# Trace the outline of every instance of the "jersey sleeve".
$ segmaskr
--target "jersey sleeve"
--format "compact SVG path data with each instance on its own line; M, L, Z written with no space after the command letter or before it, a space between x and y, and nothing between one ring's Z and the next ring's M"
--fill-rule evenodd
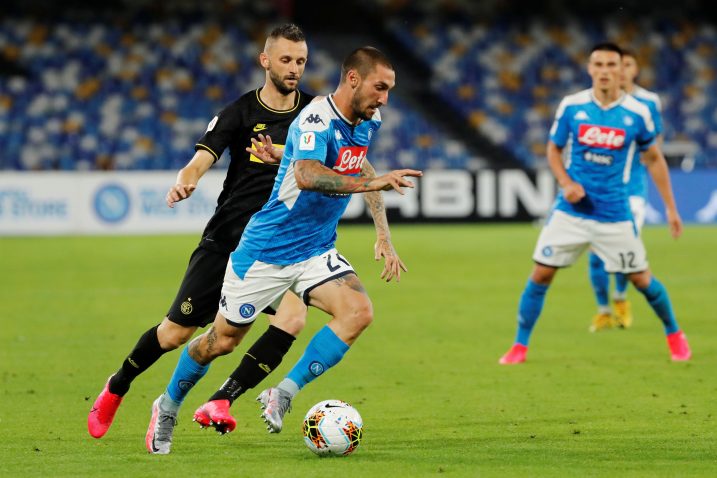
M236 137L240 128L241 118L233 104L223 110L210 121L204 134L198 141L195 146L195 151L202 149L211 153L214 158L214 162L218 161L224 151L230 143L232 139Z
M556 112L555 118L550 130L550 140L560 148L564 147L566 144L570 133L569 115L565 112L568 110L565 98L560 104Z
M654 123L655 130L655 134L659 135L663 133L663 125L661 109L661 105L658 98L656 102L651 104L650 107Z
M645 151L655 142L656 136L655 126L651 116L646 119L641 116L642 122L641 127L640 127L636 136L636 141L640 151Z

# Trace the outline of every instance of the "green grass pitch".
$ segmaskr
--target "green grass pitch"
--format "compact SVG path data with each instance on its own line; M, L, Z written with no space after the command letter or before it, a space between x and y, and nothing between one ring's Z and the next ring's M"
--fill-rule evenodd
M539 229L528 225L393 226L394 243L409 269L398 284L379 281L380 265L373 260L373 229L364 226L340 227L338 247L358 271L374 303L375 321L339 365L298 394L281 435L266 434L255 399L261 387L239 398L233 408L239 428L225 437L199 428L191 420L192 412L224 381L250 343L267 327L261 318L233 356L220 358L188 397L180 414L171 456L148 456L143 442L152 402L163 390L178 358L177 350L165 356L135 382L108 434L99 441L88 436L85 416L109 374L118 367L141 333L161 320L173 297L198 236L17 238L0 238L0 477L158 476L226 477L384 477L453 476L458 477L717 476L717 297L717 227L689 227L675 243L665 228L648 228L643 232L653 270L669 290L679 320L693 347L693 361L671 364L661 325L637 291L629 290L636 319L633 328L590 335L588 328L595 306L588 282L585 259L557 275L534 335L526 365L503 367L496 362L513 341L518 298L531 268L530 257ZM364 441L352 457L320 460L304 447L300 429L304 412L316 402L332 397L353 403L365 420ZM290 369L313 333L327 321L321 312L312 310L307 327L278 370L265 383L275 383Z

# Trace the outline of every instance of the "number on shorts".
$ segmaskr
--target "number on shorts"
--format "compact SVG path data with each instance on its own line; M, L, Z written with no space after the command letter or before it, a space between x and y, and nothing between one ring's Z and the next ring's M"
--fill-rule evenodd
M342 267L340 264L335 265L332 265L331 258L331 254L327 255L327 267L332 274L334 272ZM341 262L347 266L351 266L350 265L346 259L342 257L339 253L335 254L337 261Z
M635 253L633 252L628 252L626 253L619 253L619 255L621 260L621 264L623 269L628 268L634 268L635 266Z

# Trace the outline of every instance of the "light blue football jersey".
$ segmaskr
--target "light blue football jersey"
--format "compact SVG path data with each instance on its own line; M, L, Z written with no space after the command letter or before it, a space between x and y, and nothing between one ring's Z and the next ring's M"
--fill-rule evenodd
M583 217L603 222L618 222L632 219L626 186L630 180L633 160L638 157L637 152L648 148L655 141L655 129L649 108L630 95L624 94L612 104L606 107L600 106L595 99L591 88L564 98L558 108L550 133L550 139L559 147L566 150L566 169L570 177L583 186L587 195L576 204L568 203L560 190L554 207L571 215Z
M381 126L381 118L378 109L371 119L354 126L339 112L330 95L307 105L290 126L283 156L270 198L263 208L252 217L245 230L236 251L232 255L235 271L240 277L248 262L256 260L271 264L286 265L300 262L321 254L333 248L337 235L337 225L350 200L350 194L329 194L298 189L294 172L295 162L299 160L316 160L341 175L359 176L372 137Z
M657 94L636 85L631 95L641 102L648 106L651 113L654 124L656 136L662 134L663 130L662 114L661 113L662 108L660 100ZM636 156L632 161L632 168L630 180L627 186L629 196L639 196L647 200L648 186L647 181L648 181L646 168L639 158L639 151Z

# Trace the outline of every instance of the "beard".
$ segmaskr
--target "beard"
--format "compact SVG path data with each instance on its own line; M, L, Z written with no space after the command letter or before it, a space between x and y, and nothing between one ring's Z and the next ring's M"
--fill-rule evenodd
M355 115L361 119L367 121L371 119L374 113L369 114L367 110L370 106L371 108L378 109L379 105L367 105L364 109L362 106L363 101L363 97L357 93L353 97L351 103L351 107Z
M296 90L296 87L288 86L283 81L289 79L297 80L297 86L298 84L299 77L293 76L288 76L283 78L278 75L270 69L269 72L269 76L272 82L277 89L282 95L286 96L292 93Z

